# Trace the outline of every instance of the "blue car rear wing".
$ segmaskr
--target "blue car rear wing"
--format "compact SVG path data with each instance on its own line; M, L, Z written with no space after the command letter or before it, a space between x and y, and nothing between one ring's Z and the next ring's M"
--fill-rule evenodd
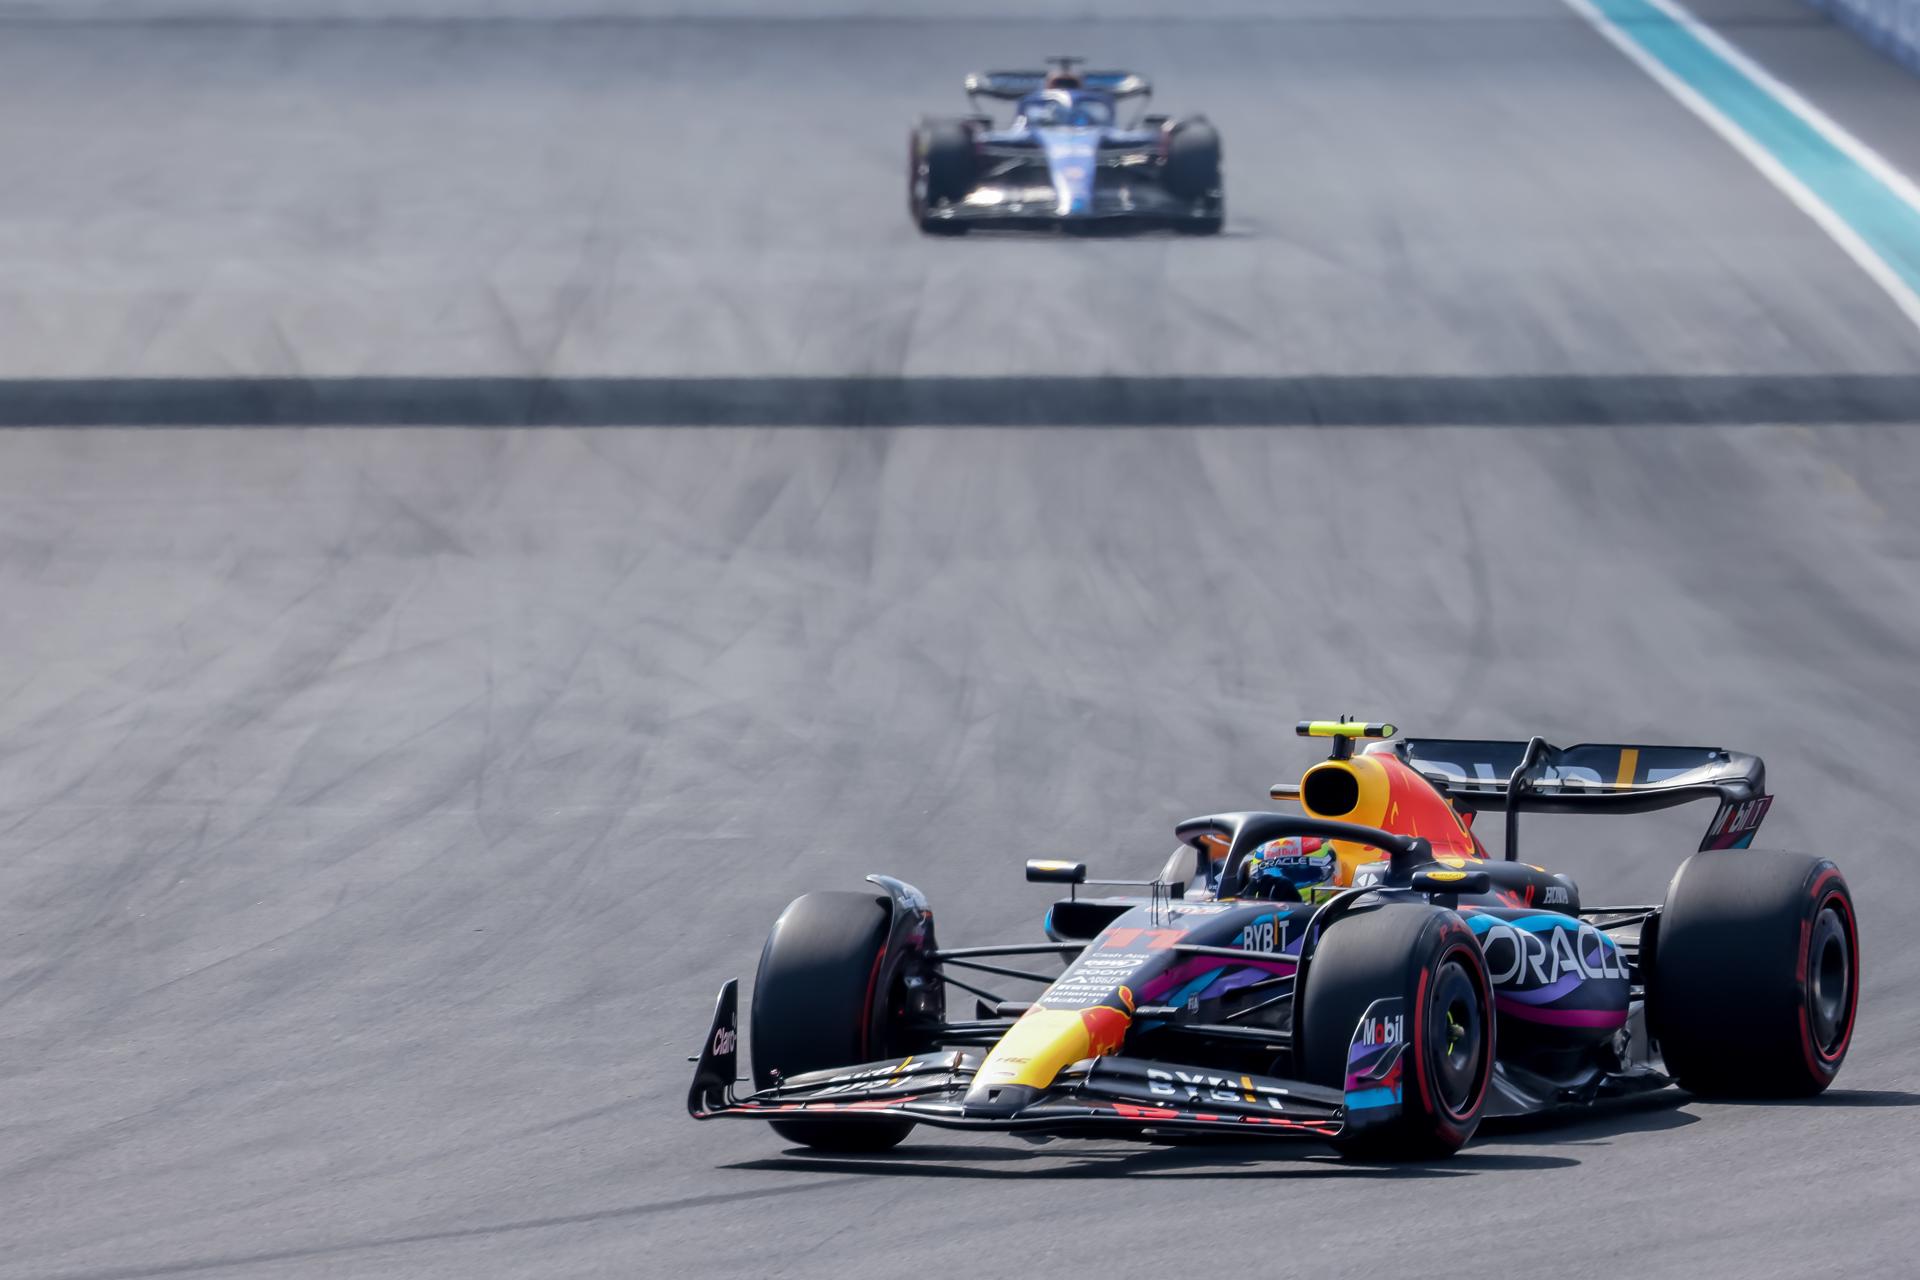
M1412 738L1369 746L1368 751L1390 751L1429 780L1463 811L1504 811L1507 815L1507 859L1517 857L1517 819L1521 811L1561 813L1643 813L1704 799L1717 799L1720 804L1699 849L1748 848L1773 799L1766 794L1764 762L1757 756L1718 748L1662 745L1582 744L1560 749L1537 737L1527 741Z
M964 90L969 97L983 97L1007 101L1017 101L1047 87L1049 72L1033 70L972 72L964 80ZM1085 89L1108 94L1118 100L1152 95L1150 81L1137 73L1114 70L1097 71L1075 72Z

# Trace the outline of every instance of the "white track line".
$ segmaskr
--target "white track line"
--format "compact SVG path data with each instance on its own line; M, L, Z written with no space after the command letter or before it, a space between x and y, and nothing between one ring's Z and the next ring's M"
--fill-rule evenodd
M1815 222L1888 295L1916 328L1920 328L1920 294L1872 248L1839 213L1813 192L1774 155L1587 0L1563 0L1585 21L1739 152L1780 191ZM1640 0L1666 16L1805 123L1920 215L1920 190L1884 158L1672 0Z

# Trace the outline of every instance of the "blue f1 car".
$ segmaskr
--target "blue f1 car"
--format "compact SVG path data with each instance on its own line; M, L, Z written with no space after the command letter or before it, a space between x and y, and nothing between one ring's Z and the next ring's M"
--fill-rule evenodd
M1202 115L1178 119L1142 111L1129 121L1119 120L1124 103L1150 100L1152 89L1146 78L1127 71L1084 71L1078 58L1053 58L1047 71L996 71L968 75L964 88L977 109L980 98L1014 103L1012 119L1000 129L989 115L918 120L912 133L909 163L909 210L924 233L961 234L976 226L1090 228L1135 225L1166 227L1194 234L1217 234L1224 220L1220 137Z

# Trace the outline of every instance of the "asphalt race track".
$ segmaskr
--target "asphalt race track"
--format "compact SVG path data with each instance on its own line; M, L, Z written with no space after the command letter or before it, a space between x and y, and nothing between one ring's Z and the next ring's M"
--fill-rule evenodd
M0 1279L1142 1275L1909 1276L1920 1270L1920 952L1904 941L1920 880L1912 779L1920 729L1920 335L1800 212L1568 11L1548 1L1189 7L1178 20L979 16L697 21L436 22L424 0L404 24L16 23L0 35L0 391L0 641ZM1561 1123L1490 1129L1450 1163L1394 1168L1343 1165L1318 1148L1029 1144L922 1133L885 1158L815 1159L750 1123L695 1124L683 1114L688 1065L722 980L751 974L766 927L791 896L889 870L929 891L947 942L1036 939L1047 894L1019 878L1025 856L1073 854L1114 875L1155 866L1181 817L1250 806L1314 757L1291 722L1348 711L1422 732L1720 743L1764 755L1778 799L1762 841L1833 853L1859 895L1868 980L1854 1050L1835 1090L1807 1105L1704 1105L1677 1093ZM901 135L915 110L955 110L960 72L1065 48L1147 68L1169 107L1208 110L1229 146L1229 232L1218 240L918 239L901 208ZM1850 126L1897 140L1920 112L1920 88L1782 0L1716 7ZM1530 821L1527 853L1574 872L1588 899L1656 900L1708 813Z

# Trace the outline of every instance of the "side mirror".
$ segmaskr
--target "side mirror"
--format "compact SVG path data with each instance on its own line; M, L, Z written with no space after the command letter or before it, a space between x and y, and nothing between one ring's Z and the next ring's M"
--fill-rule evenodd
M1491 876L1485 871L1466 871L1446 869L1426 869L1414 872L1411 883L1412 890L1423 894L1451 896L1485 894L1491 891Z
M1087 874L1087 864L1062 860L1028 860L1026 864L1026 881L1037 883L1059 883L1078 885L1085 882Z

